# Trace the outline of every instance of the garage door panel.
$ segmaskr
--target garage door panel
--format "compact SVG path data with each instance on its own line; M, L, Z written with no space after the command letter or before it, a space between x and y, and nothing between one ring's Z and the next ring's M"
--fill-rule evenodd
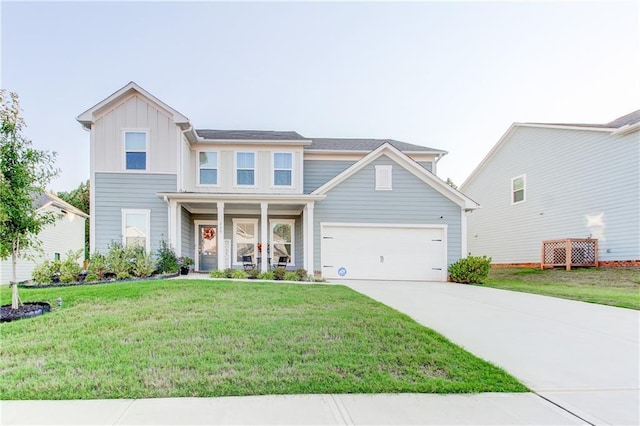
M328 278L405 280L446 280L446 251L444 235L445 229L440 227L402 226L344 226L324 225L322 232L322 244L321 248L323 275Z

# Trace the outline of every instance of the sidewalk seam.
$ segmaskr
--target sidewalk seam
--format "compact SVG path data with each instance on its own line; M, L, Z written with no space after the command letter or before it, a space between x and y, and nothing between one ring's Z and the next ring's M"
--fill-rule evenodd
M548 398L540 394L536 391L533 391L533 395L534 394L540 398L550 403L564 411L577 418L589 425L594 426L596 426L596 423L593 423L580 416L572 411Z
M133 399L116 419L113 424L114 426L119 424L120 420L122 419L125 414L131 407L137 399Z
M332 410L337 419L341 419L344 425L353 426L355 425L348 412L346 408L342 402L339 397L331 394L329 396L331 402Z

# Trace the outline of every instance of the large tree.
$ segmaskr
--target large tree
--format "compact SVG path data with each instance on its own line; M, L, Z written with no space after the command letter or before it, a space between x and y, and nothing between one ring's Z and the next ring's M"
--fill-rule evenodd
M29 141L21 134L25 124L21 114L17 93L10 93L0 88L0 259L12 258L12 309L18 309L19 305L16 271L17 258L22 250L38 244L37 235L45 225L54 221L55 216L37 210L33 202L34 198L46 191L46 187L50 181L58 172L54 165L55 153L34 149Z
M90 209L90 179L85 182L81 182L77 188L67 192L59 192L57 196L87 214L91 214ZM85 223L85 259L88 259L90 250L89 241L89 219Z

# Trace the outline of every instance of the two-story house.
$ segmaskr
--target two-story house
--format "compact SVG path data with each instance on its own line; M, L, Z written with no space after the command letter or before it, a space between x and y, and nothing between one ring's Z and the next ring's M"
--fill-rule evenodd
M293 131L236 131L195 129L188 118L132 82L78 116L78 120L90 133L90 164L92 187L91 250L104 252L112 240L141 245L154 252L165 239L180 255L193 257L198 271L242 267L242 256L251 256L263 272L280 256L288 256L290 269L302 268L326 278L369 279L446 280L447 266L466 253L466 213L478 207L476 203L438 178L435 174L437 163L446 151L390 140L306 138Z

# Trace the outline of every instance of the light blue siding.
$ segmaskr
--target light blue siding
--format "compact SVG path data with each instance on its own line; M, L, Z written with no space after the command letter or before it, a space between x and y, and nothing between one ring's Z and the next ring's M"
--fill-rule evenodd
M326 222L405 224L421 224L448 225L447 243L448 265L454 262L461 257L461 208L420 179L386 156L382 156L331 190L325 199L315 204L314 225L314 270L320 270L321 231L319 223ZM389 191L375 191L375 169L375 165L393 165L392 175L393 189Z
M597 131L525 127L517 127L489 162L464 186L463 191L470 197L480 203L481 209L474 211L468 218L468 247L473 255L490 255L495 263L539 263L542 240L598 237L599 260L640 260L640 139L637 132L623 136ZM511 205L511 178L526 174L526 202Z
M180 243L182 256L188 256L195 260L195 251L194 228L194 224L193 219L191 213L182 207L181 207L181 239Z
M304 160L304 193L310 193L330 180L355 163L355 161L329 160Z
M176 175L168 174L96 173L92 188L95 192L95 206L92 210L92 214L95 215L95 251L106 253L109 245L113 241L122 242L122 209L147 209L151 210L150 219L151 250L155 253L162 239L168 241L168 206L166 202L156 196L156 192L172 192L176 190Z
M433 163L431 162L418 162L421 166L430 171L434 171L432 169Z

